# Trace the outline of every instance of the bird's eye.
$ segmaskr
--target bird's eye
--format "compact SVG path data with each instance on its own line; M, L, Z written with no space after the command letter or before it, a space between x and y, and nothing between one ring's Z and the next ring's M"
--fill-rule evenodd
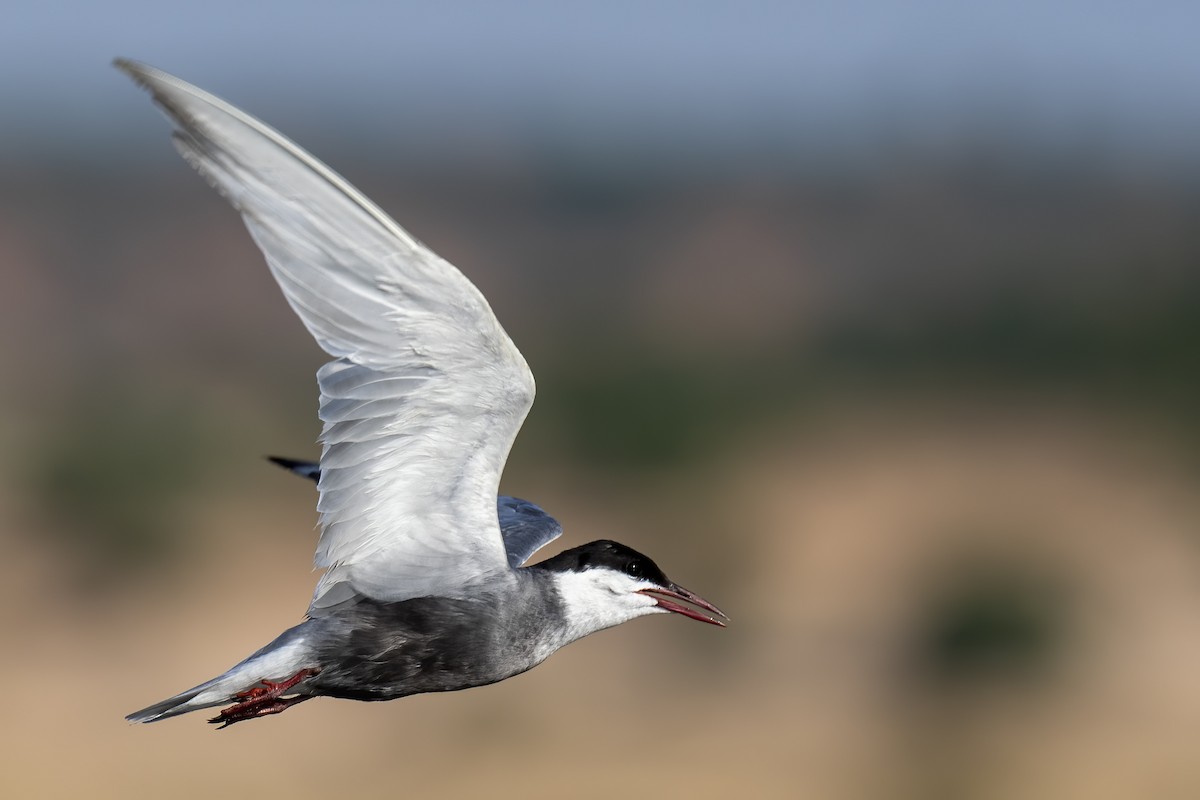
M627 566L626 571L629 576L637 578L641 577L643 572L641 564L636 561L632 561Z

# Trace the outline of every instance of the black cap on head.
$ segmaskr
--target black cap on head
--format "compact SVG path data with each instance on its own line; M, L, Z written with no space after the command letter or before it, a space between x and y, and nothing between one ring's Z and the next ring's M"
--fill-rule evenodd
M623 544L608 540L598 540L567 550L534 566L547 570L563 572L572 571L579 572L592 568L606 568L625 573L634 578L648 581L660 586L666 586L671 583L660 568L648 557Z

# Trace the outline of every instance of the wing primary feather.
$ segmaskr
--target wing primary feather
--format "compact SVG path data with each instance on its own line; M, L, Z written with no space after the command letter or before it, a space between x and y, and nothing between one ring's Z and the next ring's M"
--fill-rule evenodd
M372 201L341 176L313 157L285 136L229 103L170 74L143 63L123 58L116 58L113 63L115 67L125 73L139 85L151 91L157 103L165 107L169 115L183 117L181 110L171 106L167 97L156 90L155 82L169 85L219 109L278 145L326 180L331 186L351 199L393 235L405 241L410 247L417 248L423 247L419 241L397 224Z
M456 268L429 250L345 179L275 130L230 104L171 75L139 63L118 59L115 65L148 90L175 127L174 141L182 156L239 211L288 302L321 347L335 358L318 371L323 451L319 471L306 473L286 459L275 462L318 481L322 532L315 560L325 569L309 611L314 615L350 591L386 602L428 595L465 596L474 580L500 579L511 570L511 554L501 533L496 502L501 470L535 394L532 373L480 293Z

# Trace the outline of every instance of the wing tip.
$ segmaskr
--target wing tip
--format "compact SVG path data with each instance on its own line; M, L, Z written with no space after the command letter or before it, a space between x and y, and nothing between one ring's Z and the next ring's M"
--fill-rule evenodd
M271 455L264 457L270 462L297 475L316 481L320 478L320 465L314 462L304 461Z
M112 61L112 66L129 77L138 85L149 89L154 78L166 74L151 66L136 60L123 57L115 57Z

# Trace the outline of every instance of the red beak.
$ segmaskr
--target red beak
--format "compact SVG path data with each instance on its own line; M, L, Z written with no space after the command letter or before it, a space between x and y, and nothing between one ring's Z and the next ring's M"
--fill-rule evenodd
M723 627L729 619L727 615L714 605L698 595L674 583L664 587L656 587L639 590L639 593L653 596L659 606L671 612L677 613L699 621ZM711 616L674 601L681 601L696 606L716 616Z

